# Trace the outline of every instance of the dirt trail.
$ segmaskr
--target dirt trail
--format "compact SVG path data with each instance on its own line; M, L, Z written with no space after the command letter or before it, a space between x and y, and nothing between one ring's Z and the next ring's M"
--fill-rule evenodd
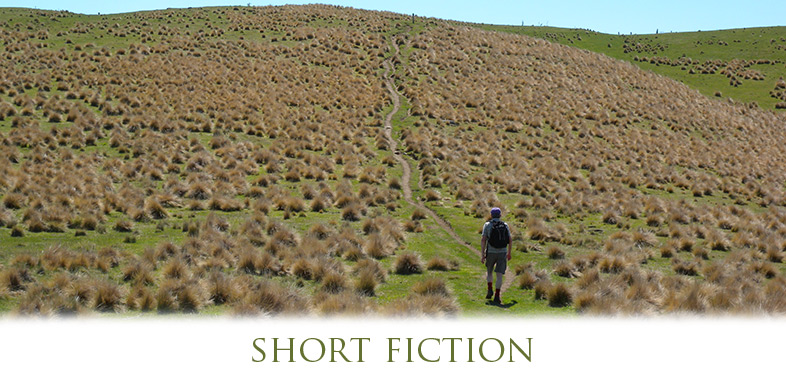
M449 223L442 218L435 212L420 202L414 200L411 187L412 171L410 165L403 157L398 147L398 142L392 135L392 119L395 113L399 111L401 104L400 96L396 90L391 74L393 67L392 57L383 61L384 71L383 75L385 84L393 102L393 107L390 112L386 115L384 122L384 130L390 150L394 152L393 156L403 169L403 174L401 183L405 201L411 205L422 210L430 217L457 242L476 254L479 258L481 255L480 250L474 247L460 238ZM505 276L501 290L504 291L512 284L514 278L509 267L509 269ZM395 50L394 56L399 55L400 51L395 41L392 43ZM482 277L485 281L485 272ZM422 183L419 180L419 187Z
M476 250L458 236L449 224L432 210L421 203L414 200L410 184L412 173L410 165L400 154L397 140L392 137L392 118L396 112L400 109L400 98L394 87L392 80L389 75L392 68L390 63L387 59L383 64L385 65L385 80L386 86L393 100L393 109L386 115L384 128L386 137L388 141L390 149L394 152L394 157L403 168L402 185L403 194L406 202L424 211L438 223L453 239L479 254L479 250Z

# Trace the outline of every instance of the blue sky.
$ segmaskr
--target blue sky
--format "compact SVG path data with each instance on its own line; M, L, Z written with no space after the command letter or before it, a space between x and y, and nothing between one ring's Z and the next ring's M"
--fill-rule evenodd
M573 0L565 1L532 0L514 1L469 1L465 0L445 1L408 0L392 1L337 1L323 0L319 2L372 10L386 10L401 13L472 22L515 25L536 25L584 28L609 33L644 33L707 30L763 26L786 26L786 0L771 0L731 1L727 0L697 1L682 0L638 1L606 0L584 1ZM274 5L311 3L315 1L213 0L149 0L100 2L80 0L65 1L59 0L2 0L0 6L17 7L33 7L41 9L67 10L79 13L97 14L118 13L145 10L223 5Z

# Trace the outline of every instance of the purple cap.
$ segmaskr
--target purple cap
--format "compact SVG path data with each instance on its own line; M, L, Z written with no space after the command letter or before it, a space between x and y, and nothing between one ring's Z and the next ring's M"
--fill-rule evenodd
M501 209L497 207L495 207L491 209L491 215L493 218L497 218L501 217Z

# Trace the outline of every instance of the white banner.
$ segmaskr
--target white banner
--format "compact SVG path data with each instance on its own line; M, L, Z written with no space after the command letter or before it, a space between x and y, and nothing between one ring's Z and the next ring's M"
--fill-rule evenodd
M159 374L220 375L346 374L397 375L435 371L453 374L486 374L511 371L525 375L596 374L600 375L729 374L750 374L781 369L783 349L780 344L786 333L786 320L780 319L739 320L715 319L506 319L498 317L471 319L405 319L385 320L368 318L299 320L275 318L248 320L174 316L158 319L116 319L32 320L8 319L0 320L0 356L4 374L155 375Z

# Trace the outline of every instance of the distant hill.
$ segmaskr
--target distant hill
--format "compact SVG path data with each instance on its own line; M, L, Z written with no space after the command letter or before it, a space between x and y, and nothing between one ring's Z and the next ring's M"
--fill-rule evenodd
M484 25L474 24L480 28L532 36L558 43L602 53L611 57L631 62L644 69L672 78L698 90L706 96L728 98L747 103L756 103L767 109L786 109L786 83L783 79L786 74L786 27L773 27L640 35L612 35L585 30L548 27L527 27Z
M643 36L610 36L574 30L486 27L324 5L174 9L111 15L89 15L26 9L0 10L0 311L27 314L152 314L156 313L362 315L552 314L783 313L786 309L786 114L773 109L786 87L777 80L784 64L777 29ZM492 207L500 207L513 235L513 254L502 287L502 305L486 301L486 268L480 262L480 231Z

